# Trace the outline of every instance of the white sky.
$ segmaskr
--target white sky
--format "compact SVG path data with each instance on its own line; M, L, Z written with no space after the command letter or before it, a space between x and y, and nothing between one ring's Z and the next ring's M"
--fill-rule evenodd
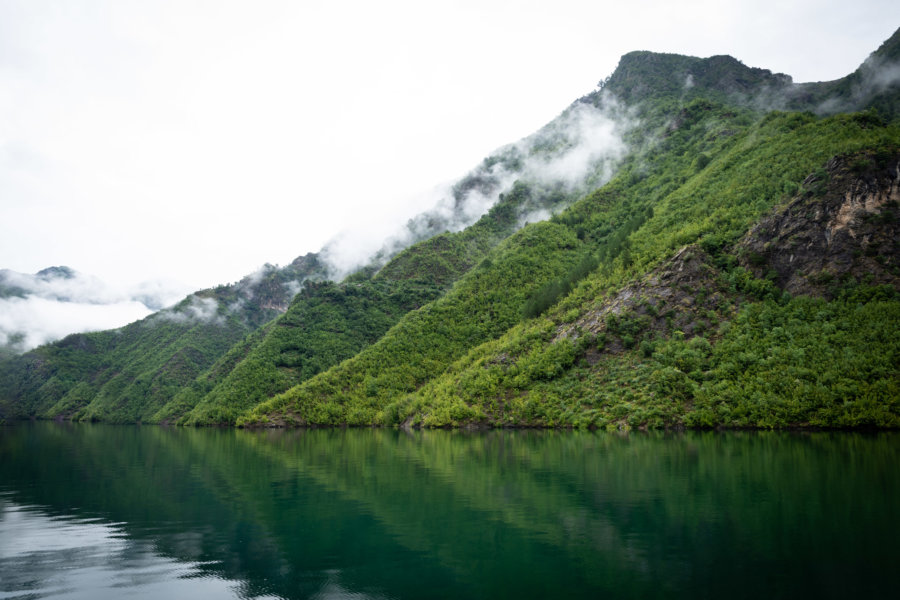
M462 174L494 149L531 133L613 71L621 54L642 49L696 55L731 54L748 65L789 73L797 81L828 80L848 74L900 25L900 1L682 1L578 2L571 0L378 1L0 0L0 267L27 273L62 264L124 286L155 278L175 278L194 289L234 281L266 262L284 264L307 251L316 251L343 228L380 231L426 208L429 190Z

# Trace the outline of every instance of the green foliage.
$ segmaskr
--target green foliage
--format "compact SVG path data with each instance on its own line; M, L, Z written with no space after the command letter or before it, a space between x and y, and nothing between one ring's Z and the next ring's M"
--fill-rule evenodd
M563 278L549 282L542 287L529 297L525 304L523 311L525 318L532 318L538 316L572 290L574 286L598 266L599 262L592 254L588 254L569 271Z
M751 305L740 314L727 334L713 349L705 382L696 390L691 413L684 418L687 425L702 425L708 421L729 426L780 427L790 425L836 426L841 427L866 425L895 427L900 425L900 342L893 333L900 327L900 302L895 298L884 300L882 290L859 290L852 300L845 299L832 301L803 297L794 298L785 305L768 302Z
M645 341L637 350L610 355L592 366L578 361L577 347L566 341L546 344L553 326L546 322L541 331L516 328L499 341L479 347L451 367L446 374L386 410L394 418L428 426L427 416L444 413L445 407L463 402L471 408L471 420L496 425L564 426L613 428L656 427L758 427L817 426L832 427L867 426L900 427L900 342L892 334L900 325L900 302L892 288L860 288L846 298L833 301L804 297L781 303L770 301L752 303L741 311L715 343L706 338L677 336L658 342Z
M841 412L834 394L830 409L817 413L806 404L790 418L768 406L736 419L719 407L702 406L698 398L714 398L720 388L739 393L741 386L726 387L725 382L750 365L759 351L743 341L730 346L713 343L719 335L740 336L746 321L724 324L707 339L673 331L667 341L647 337L650 310L645 316L628 313L607 318L603 334L586 346L586 335L573 346L558 342L559 323L571 323L598 302L685 244L697 241L711 254L733 305L749 299L777 314L790 314L799 300L791 300L769 279L759 279L736 264L729 248L759 217L784 198L784 180L801 181L834 154L852 153L866 147L885 148L898 143L896 128L862 129L851 116L818 120L808 116L772 115L753 127L720 141L719 157L698 174L686 160L690 148L707 143L704 131L717 131L725 117L708 104L704 108L709 120L704 128L694 126L695 136L667 140L669 152L657 154L640 179L627 176L636 167L627 165L620 176L552 220L569 228L602 258L598 267L568 291L565 276L550 281L529 297L527 317L546 315L510 329L503 337L474 348L417 391L394 401L384 410L384 422L428 425L430 416L446 414L447 407L463 403L471 408L471 421L497 425L604 427L751 426L897 424L898 408L890 395L896 393L897 369L886 369L867 391L872 394L865 411ZM879 316L864 333L858 327L865 319L845 328L857 331L854 363L875 362L899 364L894 347L865 344L875 330L894 331L895 299L882 306L865 304ZM825 342L821 370L846 368L839 356L843 341ZM774 388L789 388L791 370L774 364L772 369L754 379L754 386L772 377ZM817 337L815 320L788 319L811 345ZM859 303L882 298L886 291L846 290ZM610 355L603 347L612 339L620 339L622 352ZM783 328L776 331L782 344L788 341ZM802 356L786 346L784 357ZM623 248L629 250L630 260L623 258ZM854 306L845 297L841 306ZM547 359L555 356L555 369ZM647 198L656 198L651 209Z
M559 224L539 223L518 232L492 252L490 265L469 272L443 297L417 311L410 313L377 342L354 357L254 409L243 423L252 423L267 414L276 413L283 419L294 419L302 423L336 424L344 422L352 424L373 423L383 418L380 411L394 398L414 390L443 371L449 363L479 344L498 336L518 321L528 296L547 281L569 271L577 259L581 244L575 235Z
M74 335L0 363L0 410L19 417L61 418L123 422L170 421L192 407L196 400L195 380L248 334L273 318L288 304L295 284L300 280L321 278L326 269L315 254L308 254L281 268L269 265L236 283L196 292L173 307L116 330Z
M310 283L297 295L288 311L267 328L266 334L249 348L247 354L223 375L211 377L215 382L179 422L190 425L211 424L232 424L241 413L354 355L378 339L405 314L436 298L442 290L433 285L411 281L389 282L378 280L341 284L330 282Z
M4 364L2 389L18 416L60 417L119 422L136 422L148 420L178 392L231 347L248 329L244 323L233 318L218 322L177 321L151 317L114 331L72 335L57 343L41 347Z

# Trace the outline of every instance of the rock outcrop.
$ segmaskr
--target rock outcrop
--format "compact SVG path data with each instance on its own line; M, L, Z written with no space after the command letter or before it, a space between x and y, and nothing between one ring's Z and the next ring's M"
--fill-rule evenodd
M755 225L737 246L741 263L760 277L773 277L778 286L794 294L832 296L836 285L853 280L863 283L892 285L900 289L900 154L864 154L850 157L834 157L822 170L807 177L799 194L787 204Z

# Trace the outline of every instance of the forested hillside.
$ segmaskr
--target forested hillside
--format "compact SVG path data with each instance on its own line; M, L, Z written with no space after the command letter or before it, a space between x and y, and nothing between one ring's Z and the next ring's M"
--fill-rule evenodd
M238 284L197 293L172 310L116 331L79 335L0 362L0 414L15 417L280 426L317 425L671 427L899 426L900 422L900 247L900 95L900 31L853 73L834 82L794 84L788 76L748 67L731 57L698 58L640 52L625 55L616 71L539 132L490 156L454 187L447 204L421 213L372 260L338 282L326 263L327 249Z
M900 347L892 334L900 323L897 283L898 127L875 123L869 114L817 118L811 115L774 114L732 135L720 135L735 126L735 116L721 106L698 101L690 105L680 129L663 142L672 148L648 161L625 167L617 179L543 225L526 227L489 257L490 265L467 274L444 298L388 333L380 342L345 364L258 407L247 422L458 425L462 424L626 426L732 425L748 426L898 424ZM775 219L777 211L803 203L815 215L838 215L851 226L838 242L832 219L814 218L773 243L748 230L762 218ZM840 260L830 261L815 251L796 253L791 276L807 282L807 295L791 296L775 263L786 255L773 249L779 244L803 246L805 236L817 240L828 235L841 247ZM870 186L872 199L840 204L858 187ZM512 265L524 267L527 278L510 280ZM700 166L696 156L711 154L708 164ZM435 311L434 322L420 323ZM752 249L762 242L766 253Z
M266 267L236 283L194 293L173 307L116 330L71 335L61 340L0 362L0 415L16 418L28 417L99 420L115 422L139 422L151 420L153 415L244 337L284 311L302 280L324 278L327 268L312 254L299 258L284 268Z

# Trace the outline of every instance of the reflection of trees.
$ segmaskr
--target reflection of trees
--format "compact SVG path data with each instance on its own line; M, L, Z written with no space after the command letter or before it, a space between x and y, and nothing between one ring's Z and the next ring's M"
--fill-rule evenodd
M220 578L242 580L244 595L276 594L286 597L307 597L324 586L398 597L422 596L422 581L431 582L430 596L548 596L563 586L574 596L609 592L623 598L681 591L725 592L738 580L748 594L773 585L758 573L770 571L784 590L837 585L866 576L873 591L886 575L898 519L890 505L900 484L890 473L900 450L897 435L748 433L620 436L571 432L407 432L392 430L245 431L39 425L7 428L0 439L0 484L15 502L44 506L49 513L95 515L120 524L130 539L147 542L160 554L200 564ZM804 574L811 564L826 564L829 571L812 584Z

